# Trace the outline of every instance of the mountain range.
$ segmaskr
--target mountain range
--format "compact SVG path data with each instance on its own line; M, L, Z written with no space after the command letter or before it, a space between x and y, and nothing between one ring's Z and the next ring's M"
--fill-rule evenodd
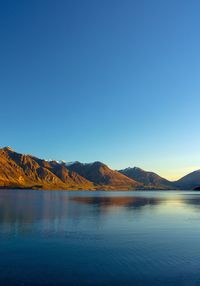
M66 164L64 161L59 162L54 160L44 160L31 155L17 153L11 147L5 147L0 150L0 188L12 188L62 190L135 190L139 189L143 190L148 189L198 189L200 186L200 170L195 171L185 176L177 181L173 182L161 177L155 173L143 170L137 167L120 170L111 170L108 166L101 162L86 163L76 162Z

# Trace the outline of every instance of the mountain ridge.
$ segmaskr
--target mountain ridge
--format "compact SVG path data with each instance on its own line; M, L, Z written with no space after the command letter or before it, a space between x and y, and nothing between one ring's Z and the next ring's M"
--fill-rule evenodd
M94 187L93 184L80 176L71 172L64 166L54 161L49 162L45 160L35 157L31 155L27 155L18 153L9 147L4 148L0 149L0 186L3 187L35 188L54 189L64 189L79 188L83 189L87 188L91 189Z
M173 189L174 187L174 183L162 177L155 173L150 171L146 171L138 167L132 167L134 168L129 167L121 170L117 170L121 173L137 181L143 183L146 188L153 189Z
M90 163L83 163L76 161L67 163L64 161L49 160L41 159L33 155L17 153L9 145L8 147L0 148L0 188L25 188L59 190L137 190L160 189L167 190L178 189L183 190L200 189L200 170L193 171L176 181L170 181L153 172L144 170L138 167L130 167L120 170L114 170L110 168L105 164L99 161L97 161Z
M59 163L55 160L46 160L38 158L32 155L23 154L15 152L11 147L5 147L0 150L0 188L25 188L69 190L98 190L96 189L113 190L118 189L123 190L134 189L142 184L122 175L116 171L112 170L107 166L100 162L96 162L87 164L77 163L86 167L92 166L92 168L98 175L98 180L97 181L93 175L93 180L90 180L80 174L82 171L76 172L70 165L70 169L64 162Z
M174 182L175 186L178 188L185 189L183 188L190 189L198 189L200 186L200 170L196 170L184 176L178 180Z
M121 188L136 188L142 185L138 182L125 176L117 171L111 169L106 165L100 161L96 161L92 163L84 163L76 162L68 166L69 170L75 171L75 172L84 177L88 180L94 183L95 185L106 186Z

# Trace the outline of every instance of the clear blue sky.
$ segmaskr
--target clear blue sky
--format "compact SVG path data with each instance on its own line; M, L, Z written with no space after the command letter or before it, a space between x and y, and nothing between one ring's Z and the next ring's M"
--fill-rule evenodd
M64 159L68 161L75 160L86 162L97 160L104 162L113 168L123 168L129 166L136 166L155 171L169 178L176 178L192 170L200 168L200 117L199 113L200 99L200 1L189 0L136 0L79 0L41 0L10 0L0 2L0 82L1 110L0 114L1 130L1 146L9 145L19 152L31 153L44 158Z

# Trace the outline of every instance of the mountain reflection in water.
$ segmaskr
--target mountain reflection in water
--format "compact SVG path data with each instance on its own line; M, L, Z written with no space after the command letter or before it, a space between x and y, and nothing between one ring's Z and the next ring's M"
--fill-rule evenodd
M23 225L23 228L30 229L33 224L40 222L51 223L56 221L57 226L61 222L60 227L63 221L68 219L77 220L81 217L88 217L92 207L94 216L99 216L107 212L116 210L117 212L124 211L129 212L129 216L131 216L131 212L141 212L146 208L173 207L178 204L183 208L189 207L195 209L200 207L200 196L197 194L192 194L188 195L180 192L174 193L170 192L170 195L165 192L161 193L157 192L140 192L139 195L134 192L130 193L124 192L112 192L108 193L100 192L93 193L75 192L68 192L54 191L50 192L46 191L33 191L29 190L25 191L0 191L0 225L12 230L13 223L15 226L15 230L19 226Z
M95 205L101 208L121 207L132 208L141 208L147 206L153 206L158 204L161 203L161 199L157 198L139 197L125 197L121 196L111 197L100 197L93 196L89 197L72 197L71 200L84 204Z
M125 197L121 196L111 197L106 196L106 197L101 196L99 197L94 196L88 197L84 197L82 196L69 198L72 200L76 202L91 205L97 206L101 208L107 209L117 207L124 207L128 210L141 209L139 208L150 207L154 207L163 204L163 205L168 204L168 206L174 206L174 204L178 203L182 205L182 207L189 207L196 208L200 207L200 196L197 194L193 195L195 196L190 195L190 197L184 196L184 194L180 194L180 196L170 197L172 198L164 197L155 197L135 196L131 196Z

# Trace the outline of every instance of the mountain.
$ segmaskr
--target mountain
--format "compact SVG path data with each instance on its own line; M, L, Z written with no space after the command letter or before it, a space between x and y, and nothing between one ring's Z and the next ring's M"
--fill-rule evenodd
M72 162L67 164L63 161L49 161L30 155L17 153L9 147L0 149L0 188L25 188L59 190L96 190L100 189L107 190L123 190L146 189L181 189L185 190L200 189L200 170L195 171L187 175L175 182L171 182L161 177L155 173L146 171L136 167L123 169L118 171L110 169L108 166L101 162L86 163Z
M161 177L155 173L143 170L143 169L137 167L131 168L130 167L125 169L119 170L119 172L126 176L143 184L146 188L159 189L173 189L174 187L173 183Z
M50 161L44 160L31 155L20 154L16 152L9 147L0 149L0 188L23 188L46 189L73 189L83 189L87 190L104 189L114 190L115 189L123 189L121 190L134 189L140 186L141 184L131 179L116 171L112 170L104 164L100 162L96 162L89 164L83 164L78 162L72 163L68 165L64 162Z
M102 186L103 188L112 189L133 189L141 186L142 184L137 182L134 180L122 174L117 171L111 169L106 165L101 162L96 161L98 162L84 164L79 162L75 162L73 163L68 165L68 169L77 173L93 183L98 186Z
M200 187L200 170L197 170L193 172L188 174L180 179L178 181L174 182L175 186L177 186L177 188L188 190L188 189L192 190L190 189L196 189L194 188Z
M0 149L0 187L26 188L30 188L55 189L94 189L93 183L90 182L76 173L67 169L67 168L64 164L60 164L55 161L50 161L50 162L28 155L21 154L14 151L9 147L4 148Z

